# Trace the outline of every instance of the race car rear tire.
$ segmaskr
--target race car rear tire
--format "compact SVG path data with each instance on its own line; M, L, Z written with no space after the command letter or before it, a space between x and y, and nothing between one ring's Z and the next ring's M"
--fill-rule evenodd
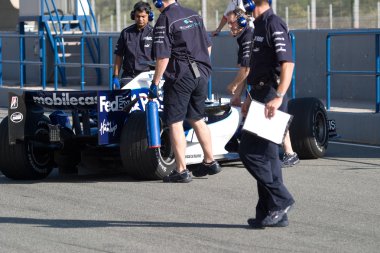
M50 173L54 167L53 153L45 148L37 147L26 137L24 141L21 141L13 145L9 145L8 122L8 116L2 120L0 127L0 144L1 148L0 155L0 170L8 178L16 180L34 180L46 178ZM49 142L49 134L47 125L50 121L47 117L42 114L37 114L31 113L27 115L27 119L25 127L27 133L33 134L34 138L41 142Z
M174 169L176 165L173 151L171 147L169 133L169 129L161 123L161 148L154 148L150 149L148 146L146 128L146 118L144 112L135 112L130 115L122 130L120 145L120 153L124 171L134 178L139 179L155 180L160 179L169 174Z
M327 113L323 104L319 99L311 97L307 98L299 98L290 100L288 104L288 112L294 117L290 126L290 134L292 146L295 151L301 159L314 159L323 157L327 149L329 137L328 126Z

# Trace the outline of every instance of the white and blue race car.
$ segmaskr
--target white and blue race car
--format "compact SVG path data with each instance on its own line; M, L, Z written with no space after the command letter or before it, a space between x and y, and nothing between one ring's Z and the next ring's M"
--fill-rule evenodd
M118 169L137 179L153 180L162 178L170 173L176 166L167 126L161 121L161 148L149 148L147 141L145 106L148 101L147 96L153 75L152 71L140 74L121 90L77 91L25 91L21 96L10 92L8 115L0 124L0 170L6 177L17 180L44 179L56 167L63 173L77 173L79 168L84 167L91 168L98 167ZM327 114L323 104L317 98L300 98L289 101L289 111L294 117L290 129L293 148L301 158L318 158L325 154L328 145L329 135L333 136L335 129L335 122L327 119ZM241 122L240 109L219 101L205 101L206 105L205 121L210 129L215 160L225 161L238 159L237 152ZM187 143L186 160L189 165L201 163L203 159L203 152L194 131L185 120L184 127ZM155 101L162 111L162 94Z

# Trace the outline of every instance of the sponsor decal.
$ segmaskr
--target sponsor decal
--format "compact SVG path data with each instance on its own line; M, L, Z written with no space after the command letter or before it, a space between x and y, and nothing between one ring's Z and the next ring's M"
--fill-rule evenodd
M152 41L152 37L151 36L147 36L142 38L144 39L142 40L145 40Z
M192 158L200 158L203 156L200 154L195 154L193 155L187 155L184 157L189 159Z
M67 106L72 105L72 106L83 105L81 106L89 105L93 105L97 104L97 97L95 96L81 96L73 97L75 96L70 96L70 93L66 92L64 92L60 94L56 93L52 93L52 96L43 96L45 97L39 96L33 96L33 101L36 103L44 105L53 106L58 106L63 105Z
M106 133L111 133L114 137L116 132L116 131L118 127L118 125L111 122L107 122L104 118L103 122L101 122L99 131L101 135L105 134Z
M16 96L12 96L11 101L10 109L17 109L18 107L18 97Z
M264 37L260 36L255 36L254 41L261 42L265 41L264 40Z
M108 101L106 96L99 96L100 110L100 112L109 112L122 111L128 103L130 101L127 101L127 97L121 96L115 96L115 100L111 101Z
M11 114L10 119L13 123L18 123L22 121L23 119L23 114L19 112L13 112L15 113Z
M336 124L335 120L328 120L328 127L329 131L336 131Z

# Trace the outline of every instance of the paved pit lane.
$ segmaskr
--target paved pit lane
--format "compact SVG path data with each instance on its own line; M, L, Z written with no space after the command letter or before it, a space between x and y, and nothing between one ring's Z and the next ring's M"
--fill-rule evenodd
M289 214L290 226L286 228L267 228L263 230L249 230L246 222L247 218L254 216L255 204L257 200L256 183L239 162L226 164L222 173L207 178L195 179L190 184L165 184L158 181L140 182L119 174L103 174L72 176L61 176L55 171L44 181L11 181L0 174L0 248L2 252L220 252L377 252L380 246L380 147L373 147L330 143L326 158L315 160L302 160L299 165L284 170L284 180L296 199L296 206Z

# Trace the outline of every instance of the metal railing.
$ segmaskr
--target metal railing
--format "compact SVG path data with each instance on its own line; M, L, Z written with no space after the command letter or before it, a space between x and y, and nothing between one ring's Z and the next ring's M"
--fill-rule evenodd
M54 36L54 42L55 40L54 47L54 89L57 90L58 88L58 75L59 67L80 67L80 86L81 90L85 90L85 80L84 82L85 75L85 71L84 71L86 67L91 68L107 68L109 71L109 89L112 89L113 62L113 52L112 37L115 35L85 34L79 35L58 35ZM84 41L88 38L94 38L98 39L103 38L108 38L108 49L109 59L108 63L85 63L85 56ZM63 38L75 38L80 39L80 62L59 62L57 42Z
M376 77L376 81L375 86L376 84L376 113L380 113L380 30L370 30L366 31L352 31L336 32L332 32L327 34L326 43L326 107L329 111L331 104L331 76L335 74L338 75L370 75ZM375 70L368 70L364 71L354 70L332 70L331 65L331 38L338 36L362 36L365 35L374 35L375 39L376 55L375 54L376 65Z
M292 80L290 86L291 98L295 99L296 95L296 69L295 67L292 76ZM229 68L216 66L212 66L213 72L236 72L240 69L236 67ZM297 61L296 60L296 39L294 34L290 33L291 40L292 44L292 54L293 62ZM212 94L211 95L212 85L212 80L210 76L209 86L209 90L208 97L211 98ZM225 32L221 32L218 36L229 36L230 33Z
M43 89L47 88L46 87L46 41L45 36L40 36L37 34L27 34L29 35L21 34L0 34L0 88L3 84L3 70L2 66L4 63L9 64L19 64L20 89L24 87L24 81L25 69L26 65L41 65L41 84ZM41 47L39 51L41 60L37 61L32 61L26 60L25 53L24 55L25 49L25 38L39 38L42 43ZM17 60L10 59L4 60L2 56L3 56L3 51L4 49L2 41L3 38L14 38L18 39L19 43L19 59Z

